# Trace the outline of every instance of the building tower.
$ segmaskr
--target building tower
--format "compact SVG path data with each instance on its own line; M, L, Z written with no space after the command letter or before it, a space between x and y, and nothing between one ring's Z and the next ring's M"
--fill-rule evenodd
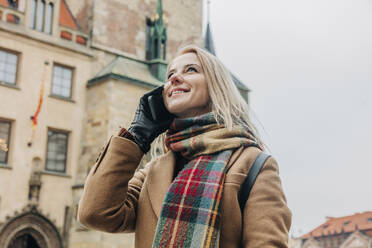
M211 30L210 19L210 0L208 0L207 3L207 20L206 31L204 37L204 48L210 52L212 54L216 56L216 51ZM248 94L250 91L250 89L238 79L235 75L230 72L230 74L234 82L243 98L248 102Z

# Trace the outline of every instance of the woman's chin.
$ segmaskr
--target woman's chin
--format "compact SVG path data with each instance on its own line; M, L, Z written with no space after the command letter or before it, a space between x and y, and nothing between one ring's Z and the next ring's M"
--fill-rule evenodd
M173 114L178 118L184 118L191 117L189 116L193 114L189 113L186 113L182 111L172 110L173 109L169 110L168 111L172 114Z
M182 117L185 112L186 112L182 105L184 104L178 104L176 105L166 106L167 110L172 114L176 115L178 117Z
M206 112L189 112L183 113L185 112L181 113L172 113L178 117L176 118L189 118L201 115L207 113L208 111Z
M210 112L210 110L208 107L204 106L203 106L199 108L190 108L186 109L184 108L184 104L180 104L179 106L178 104L176 105L167 106L168 111L173 114L179 118L188 118L193 117L204 114Z

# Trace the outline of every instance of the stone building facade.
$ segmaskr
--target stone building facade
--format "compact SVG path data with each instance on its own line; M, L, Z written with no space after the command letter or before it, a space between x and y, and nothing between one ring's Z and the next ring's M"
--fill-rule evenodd
M133 234L111 234L89 230L76 221L77 207L88 171L95 161L101 148L112 134L116 133L120 126L128 127L134 115L140 96L163 83L167 64L181 46L193 43L205 47L214 53L213 43L209 25L204 41L202 33L203 0L198 0L80 0L0 0L0 232L0 248L27 247L54 248L64 247L77 248L133 247ZM248 89L234 76L235 82L246 100L248 95Z

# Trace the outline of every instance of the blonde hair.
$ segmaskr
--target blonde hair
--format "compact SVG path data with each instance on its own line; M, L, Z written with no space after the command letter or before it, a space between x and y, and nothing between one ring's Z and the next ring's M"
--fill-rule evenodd
M216 56L195 45L189 45L180 49L176 57L188 53L194 53L198 58L203 69L210 97L210 105L211 111L215 118L218 124L224 124L227 129L230 130L235 126L242 126L249 129L260 143L262 143L257 130L249 118L249 107L247 103L241 95L232 78L229 72ZM154 157L165 152L164 141L165 132L155 140L152 146L151 153L152 157ZM167 71L169 71L169 63Z

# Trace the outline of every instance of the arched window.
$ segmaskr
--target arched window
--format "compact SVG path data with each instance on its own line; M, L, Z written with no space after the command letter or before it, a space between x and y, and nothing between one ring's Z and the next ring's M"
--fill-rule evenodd
M18 9L18 0L8 0L8 3L9 7L14 9Z
M30 28L35 29L35 24L36 12L37 0L31 0L30 16Z
M159 50L158 52L158 47L159 39L156 37L154 40L154 57L155 59L160 57Z
M40 248L39 244L38 243L33 236L27 233L26 233L14 238L11 242L9 246L11 248L24 248L29 247L36 248Z
M37 7L36 25L36 30L41 31L43 31L44 18L45 8L45 2L46 1L42 0L38 2Z
M151 47L152 43L151 41L152 37L153 23L149 17L147 17L146 20L146 59L149 60L152 58L152 54L153 48Z
M167 59L166 58L166 40L164 39L162 39L161 46L161 55L163 60Z
M50 34L52 34L53 24L54 5L52 2L48 3L44 0L29 0L31 1L30 8L30 28L34 29L38 31L43 32Z
M45 19L45 25L44 32L51 34L52 32L53 15L53 3L49 3L47 6L46 14Z

